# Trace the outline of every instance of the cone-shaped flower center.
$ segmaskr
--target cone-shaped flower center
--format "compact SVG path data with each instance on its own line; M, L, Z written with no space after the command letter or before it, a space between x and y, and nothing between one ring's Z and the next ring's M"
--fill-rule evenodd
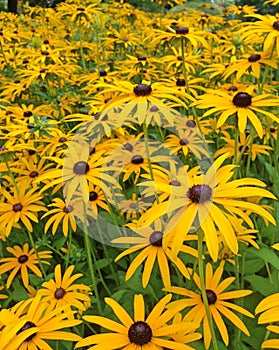
M36 327L36 325L32 322L31 321L27 321L17 332L16 334L18 335L19 334L24 331L29 329L32 328ZM34 334L30 335L25 341L27 342L31 340L36 334L35 332Z
M61 287L57 289L56 290L54 294L55 299L62 299L66 293L66 291L62 288Z
M90 191L89 195L89 199L90 201L94 201L98 198L98 194L94 191Z
M157 247L162 247L162 243L163 233L162 231L155 231L150 235L149 240L150 244Z
M24 117L28 118L32 116L34 114L30 111L25 111L23 114Z
M31 173L30 171L29 177L34 178L38 176L40 174L36 171L32 171Z
M61 139L60 137L58 141L61 143L63 143L67 141L67 139L65 137L61 137Z
M207 201L211 200L212 196L212 188L207 185L194 185L188 190L187 195L188 198L191 199L192 202L201 204Z
M147 96L151 94L152 90L151 86L146 84L139 84L135 87L134 87L133 91L136 96Z
M169 185L176 186L181 186L181 183L177 180L171 180L169 184Z
M63 210L65 213L69 213L73 211L73 209L74 209L72 205L67 205L69 206L65 206L63 209Z
M196 127L196 122L193 120L189 120L186 122L186 126L192 128Z
M248 93L244 92L238 92L234 97L232 101L235 106L238 107L246 107L250 106L252 102L252 98L251 97Z
M176 34L178 34L185 35L189 33L189 28L181 26L182 27L178 27L176 30Z
M206 289L206 294L209 306L210 305L215 304L216 300L217 302L217 297L216 293L212 290L208 289Z
M18 258L18 262L21 264L22 264L28 261L28 256L24 254L24 255L19 256Z
M138 61L146 61L146 56L138 56Z
M134 151L133 150L133 147L130 143L126 142L128 143L124 144L124 146L123 146L125 150L129 151L130 152Z
M180 143L181 146L187 145L189 143L188 140L187 140L184 138L182 138L179 143Z
M23 209L23 205L20 203L15 204L13 206L13 210L14 212L18 212L22 210Z
M128 335L130 342L141 346L147 344L151 341L152 337L152 331L150 327L146 322L142 321L138 321L131 325L130 329L129 327Z
M261 55L259 54L252 54L248 59L249 62L256 62L261 59Z
M176 80L176 86L186 86L186 82L185 79L179 78Z
M154 105L150 107L150 112L158 112L159 110L160 109L156 106Z
M78 161L80 162L75 163L73 169L74 173L78 175L83 175L87 173L90 169L90 168L87 162L83 161Z
M273 28L278 31L279 31L279 20L273 23Z
M143 163L144 161L143 157L140 155L134 155L131 160L132 163L138 165Z
M236 86L232 85L228 88L228 91L231 91L236 92L238 89Z

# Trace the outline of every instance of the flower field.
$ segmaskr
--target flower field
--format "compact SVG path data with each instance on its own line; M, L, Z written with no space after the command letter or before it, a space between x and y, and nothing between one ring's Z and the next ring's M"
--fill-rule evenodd
M279 138L278 133L279 111L279 15L260 15L254 6L224 6L201 4L194 8L181 1L156 1L162 12L143 11L123 2L92 0L67 0L52 8L22 6L19 15L0 11L0 79L0 167L1 171L0 194L0 350L92 349L97 350L219 350L279 349L279 239L277 225L279 218ZM268 1L276 8L279 0Z

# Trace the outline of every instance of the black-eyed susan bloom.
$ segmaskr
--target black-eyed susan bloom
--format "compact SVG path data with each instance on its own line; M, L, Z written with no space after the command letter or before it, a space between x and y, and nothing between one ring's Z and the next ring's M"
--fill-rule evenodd
M61 329L73 327L81 323L81 320L77 320L72 317L76 312L66 310L62 307L47 313L47 304L41 302L42 300L40 296L36 296L35 298L20 302L11 308L11 311L18 317L20 322L25 321L22 327L18 330L18 334L27 330L34 329L35 331L27 338L26 338L18 348L18 350L38 350L43 349L48 350L52 349L47 341L52 340L59 340L76 341L80 340L80 336L71 332L69 332Z
M37 191L36 193L36 188L30 189L25 186L20 186L19 189L15 188L13 190L13 194L3 189L2 194L4 201L0 203L0 229L5 227L7 236L9 235L13 227L17 223L22 223L31 233L33 230L32 222L38 222L37 212L41 211L45 211L46 209L43 202L41 201L42 197Z
M136 236L116 238L111 242L115 244L131 244L132 246L117 256L116 261L129 254L140 251L136 258L132 261L126 273L126 280L129 280L133 275L138 267L145 261L142 277L142 284L145 289L150 279L155 262L156 260L158 262L160 273L165 287L170 286L170 271L169 262L175 265L179 271L183 274L183 276L189 279L190 275L182 260L178 257L174 260L171 250L171 241L165 249L163 247L163 239L166 232L164 231L166 224L162 221L157 219L152 226L141 228L137 228L135 224L127 224L136 234ZM193 248L185 245L183 245L180 251L187 254L197 257L198 255L197 251ZM191 234L188 238L189 240L196 239Z
M236 311L246 316L253 318L254 316L249 312L240 306L228 301L228 300L241 298L253 293L249 290L224 291L234 282L235 277L229 277L221 280L223 272L223 262L213 273L213 267L209 262L206 266L205 286L207 298L211 315L215 323L226 346L229 344L229 336L226 324L224 322L222 315L232 322L234 326L238 328L248 336L249 332L243 321L233 312L231 310ZM201 294L181 287L169 287L167 291L187 297L173 302L168 305L169 310L178 308L180 310L187 307L191 307L191 310L187 312L183 320L184 321L192 321L199 324L203 321L203 331L205 348L208 349L211 342L211 333L204 303ZM195 272L193 279L198 289L201 291L201 285L200 278Z
M40 258L40 263L49 265L51 264L48 261L42 260L52 258L51 251L39 251L36 255L34 248L29 249L28 243L25 243L22 249L20 246L8 247L7 246L6 250L14 256L0 259L0 275L8 271L12 270L9 275L7 282L7 288L9 288L18 271L20 271L22 280L25 287L28 287L29 283L29 273L28 269L30 270L39 277L42 277L42 273L36 265L39 264L39 260Z
M61 266L60 264L55 267L54 278L42 284L42 289L39 290L37 294L44 297L42 301L47 304L47 309L50 311L54 310L63 306L65 310L70 310L74 308L81 312L85 311L90 305L90 298L89 296L90 288L84 284L78 284L73 282L82 276L82 274L73 274L74 266L69 266L63 276L61 270Z
M145 317L145 306L142 294L134 296L134 314L132 318L123 307L114 300L110 298L105 298L106 303L112 308L113 312L121 323L119 323L101 316L84 316L84 319L88 322L97 324L111 331L110 333L103 333L92 335L78 342L76 348L87 346L91 346L87 349L109 350L121 349L130 350L161 350L165 349L182 350L190 350L186 345L171 339L171 335L179 331L185 330L188 326L193 330L193 323L189 322L184 322L168 325L166 324L177 314L177 310L163 311L171 299L171 294L167 295L158 302L147 317Z
M279 320L278 314L279 310L279 293L275 293L263 299L257 306L255 310L256 315L257 314L261 313L259 316L258 320L258 324L264 324L269 323L269 324L273 323L277 323ZM279 339L270 339L266 340L262 343L261 348L267 348L278 349L279 347ZM274 333L279 334L279 326L277 325L269 325L268 327L267 325L267 330Z
M18 350L22 343L34 334L36 333L37 329L36 327L31 328L24 330L23 328L26 323L26 320L21 320L15 315L14 315L12 311L3 308L0 312L0 325L1 329L0 334L0 350Z
M220 167L229 154L225 154L216 159L205 174L189 177L189 185L186 187L180 186L175 192L173 187L162 184L156 184L160 189L164 187L164 191L172 194L167 201L156 204L142 215L139 221L141 225L148 225L164 214L170 215L175 211L168 223L167 231L170 232L167 236L165 242L172 237L172 250L175 256L178 253L187 234L194 224L196 228L200 227L203 231L209 253L214 261L217 261L219 251L216 226L218 228L224 242L234 254L238 254L238 243L234 227L231 221L231 213L235 216L240 217L253 229L253 224L249 216L244 210L248 210L257 214L275 225L275 220L270 213L259 205L242 199L244 197L264 197L276 199L274 195L265 189L259 188L266 186L263 182L257 179L251 178L246 178L229 181L233 177L235 165L227 165Z
M58 228L60 223L62 223L62 231L65 237L68 235L70 228L74 233L77 228L75 217L76 211L74 203L72 204L66 202L59 198L55 198L51 204L49 204L49 207L55 207L50 210L42 216L42 220L46 217L50 216L45 224L44 228L44 232L47 233L52 224L52 234L54 235Z
M227 92L219 90L212 93L206 93L198 97L198 101L194 103L199 109L204 109L211 108L206 112L204 113L204 117L208 116L214 113L219 114L217 125L218 128L225 124L228 118L236 114L238 118L238 126L240 133L244 133L247 125L247 118L251 123L261 139L263 135L262 121L259 118L258 114L268 117L277 122L279 122L279 118L272 113L264 110L262 107L273 107L279 105L279 100L275 98L272 98L272 95L266 94L258 95L254 97L245 91L236 92L233 96Z

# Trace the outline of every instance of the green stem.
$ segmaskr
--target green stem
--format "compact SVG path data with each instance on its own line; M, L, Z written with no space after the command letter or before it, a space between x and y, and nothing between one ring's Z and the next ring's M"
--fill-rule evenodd
M97 302L97 308L100 315L102 314L102 309L100 301L96 278L95 276L92 258L91 249L91 244L92 242L90 240L87 226L86 207L85 202L84 205L84 214L85 212L84 219L84 243L86 251L87 257L87 261L91 278L92 284L92 285Z
M46 281L46 277L47 277L43 267L43 265L41 261L40 256L39 256L37 248L35 244L32 236L30 232L29 231L28 229L27 231L29 238L29 239L34 250L38 261L39 263L40 268L44 278Z
M203 232L200 228L198 231L198 266L200 281L202 300L205 307L206 315L208 322L211 334L212 340L213 350L218 350L218 346L214 328L213 322L207 297L206 292L205 278L204 274L203 257Z

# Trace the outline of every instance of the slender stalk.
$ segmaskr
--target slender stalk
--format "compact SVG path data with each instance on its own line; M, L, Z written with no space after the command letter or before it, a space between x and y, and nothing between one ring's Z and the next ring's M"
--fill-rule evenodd
M210 310L206 293L206 289L204 272L203 259L203 232L200 228L198 231L198 266L200 281L201 288L202 300L204 304L206 312L206 315L208 322L211 334L212 340L213 350L218 350L218 346L214 328L213 321Z
M44 279L46 279L46 274L44 270L43 265L41 261L40 256L39 256L37 248L35 244L32 236L30 232L28 231L30 230L26 230L28 234L29 238L29 239L34 250L38 261L39 263L40 268L43 275Z
M83 224L84 232L84 243L86 251L87 257L87 261L91 278L93 290L96 297L97 303L97 308L100 315L102 314L102 309L100 301L96 278L95 276L93 263L92 259L91 248L92 241L90 239L87 226L86 207L86 206L84 202L84 226Z

